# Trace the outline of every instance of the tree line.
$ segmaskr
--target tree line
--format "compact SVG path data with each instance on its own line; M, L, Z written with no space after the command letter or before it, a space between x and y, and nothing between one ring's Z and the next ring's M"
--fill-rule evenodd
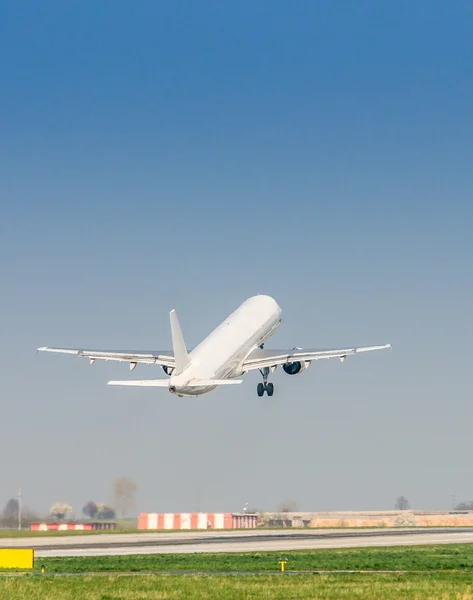
M88 519L95 520L114 520L119 517L124 518L137 507L135 497L137 485L134 480L123 475L115 480L112 487L112 499L110 504L89 500L82 508L81 514ZM10 498L0 514L0 526L10 528L18 526L20 515L20 506L18 498ZM58 521L76 520L76 514L72 506L65 502L56 502L51 505L47 517ZM21 518L22 526L27 527L32 523L45 519L26 506L21 508Z

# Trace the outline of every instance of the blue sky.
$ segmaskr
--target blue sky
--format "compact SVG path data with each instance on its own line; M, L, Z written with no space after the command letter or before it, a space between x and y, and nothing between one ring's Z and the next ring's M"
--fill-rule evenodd
M71 503L78 512L88 499L108 501L113 478L124 473L137 479L139 510L240 510L245 502L268 510L290 497L304 510L392 508L395 498L404 493L416 508L450 507L452 498L473 499L470 462L472 297L473 153L473 8L470 2L340 2L210 1L202 2L4 2L0 24L0 200L0 243L2 274L0 372L3 402L0 424L0 451L12 458L3 467L1 503L23 486L25 502L42 511L58 499ZM245 298L256 293L271 293L283 308L283 325L271 344L309 347L392 342L394 351L314 367L297 378L275 373L276 396L262 400L256 397L257 374L250 374L237 390L219 390L199 400L177 401L161 391L107 389L106 380L127 377L126 366L84 363L69 357L36 355L35 348L42 345L115 348L167 348L170 344L168 310L176 307L189 345L196 344ZM159 371L139 366L133 375L160 377Z

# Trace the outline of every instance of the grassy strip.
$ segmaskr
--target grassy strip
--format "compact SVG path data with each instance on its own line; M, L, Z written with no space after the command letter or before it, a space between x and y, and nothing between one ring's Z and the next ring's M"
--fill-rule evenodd
M473 544L419 546L331 549L304 551L278 552L167 554L89 557L53 558L37 558L35 562L35 571L44 563L47 572L94 572L107 571L111 572L168 571L211 571L215 572L246 571L258 572L262 571L275 572L278 568L279 558L287 558L286 570L302 571L321 570L402 570L413 571L436 570L461 570L473 571Z
M116 529L112 530L75 531L31 531L28 527L20 530L16 529L0 529L0 546L1 544L1 539L6 538L40 537L66 536L83 535L92 535L112 533L140 533L141 531L136 528L136 519L122 519L115 521L111 521L116 524Z
M135 529L120 529L119 528L112 530L94 530L88 531L84 530L72 531L74 530L66 531L40 531L20 530L0 530L0 547L1 545L1 539L20 538L31 538L54 537L59 537L83 535L119 534L132 533L142 533L142 531Z
M199 534L203 533L203 529L175 530L140 530L133 526L128 522L123 523L117 522L117 528L113 530L71 531L32 531L28 529L0 529L0 539L5 538L40 537L68 536L81 535L120 534L130 533L135 534L152 534L193 533ZM323 532L336 530L337 531L372 531L370 530L390 531L394 534L397 529L373 525L374 526L353 528L347 527L332 527L310 528L308 531L314 531ZM256 530L260 532L273 531L277 531L283 533L289 533L295 530L302 530L307 531L304 527L261 527ZM416 526L415 530L436 530L461 529L461 526L427 526ZM214 529L213 532L226 532L233 531L238 533L242 533L242 529ZM471 529L471 527L465 527L465 529Z
M134 577L118 576L71 578L7 578L0 580L0 598L11 600L85 600L161 600L198 599L241 600L250 598L254 600L288 600L292 599L311 600L349 600L382 598L386 600L431 600L441 598L445 600L471 600L473 587L470 574L444 574L425 575L349 575L340 577L335 575L261 576L240 577L220 576L191 576L187 577L142 575Z

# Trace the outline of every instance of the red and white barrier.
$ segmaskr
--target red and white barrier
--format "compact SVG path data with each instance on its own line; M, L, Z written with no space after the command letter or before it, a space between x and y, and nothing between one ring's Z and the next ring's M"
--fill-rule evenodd
M86 531L94 529L91 523L33 523L29 526L31 531Z
M140 513L138 520L138 529L143 530L172 530L195 529L231 529L233 526L233 519L232 514L226 513Z

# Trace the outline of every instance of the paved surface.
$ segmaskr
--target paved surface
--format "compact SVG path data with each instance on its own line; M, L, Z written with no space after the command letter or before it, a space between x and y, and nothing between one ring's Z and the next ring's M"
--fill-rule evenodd
M301 549L336 548L434 544L457 543L473 543L473 528L446 528L442 529L350 530L332 530L328 531L314 530L271 531L251 530L220 532L210 531L196 532L120 534L111 534L47 537L15 538L0 540L0 547L31 547L35 549L35 556L40 557L93 556L174 553L230 552L286 551Z

